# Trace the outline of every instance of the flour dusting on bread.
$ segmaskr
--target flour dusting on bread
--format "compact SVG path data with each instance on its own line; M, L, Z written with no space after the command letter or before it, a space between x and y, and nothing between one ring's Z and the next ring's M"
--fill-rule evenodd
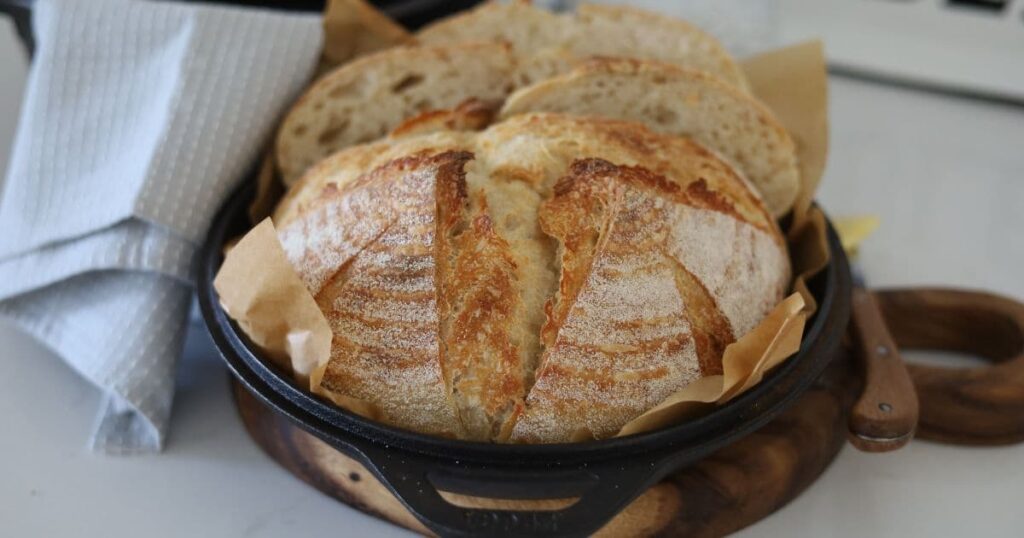
M721 373L721 350L758 322L781 297L789 278L788 259L779 229L733 168L694 141L653 132L636 123L538 112L511 117L480 132L440 132L394 138L345 150L314 168L279 207L276 215L287 254L335 330L331 357L316 392L365 400L381 409L380 420L406 428L469 439L502 442L565 442L582 433L605 438L671 393L704 376Z

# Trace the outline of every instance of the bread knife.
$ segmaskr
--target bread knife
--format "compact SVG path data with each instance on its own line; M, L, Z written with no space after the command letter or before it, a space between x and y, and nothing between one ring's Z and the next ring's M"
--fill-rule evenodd
M855 352L859 356L864 376L864 390L851 410L848 421L849 441L860 450L868 452L885 452L895 450L907 444L913 436L917 426L919 413L919 403L913 382L888 329L878 304L872 293L866 287L862 272L856 263L852 267L853 278L851 326L855 344Z

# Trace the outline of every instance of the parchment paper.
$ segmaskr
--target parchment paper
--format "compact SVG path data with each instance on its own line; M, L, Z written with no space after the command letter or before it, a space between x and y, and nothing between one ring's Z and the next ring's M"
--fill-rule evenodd
M824 169L827 153L827 81L821 43L811 42L760 55L744 62L743 66L756 96L771 108L796 141L802 181L787 234L795 278L791 295L777 305L756 328L726 348L723 359L723 374L704 378L686 387L624 426L617 435L626 435L656 429L691 418L737 396L758 383L768 371L798 351L806 320L817 306L803 282L824 267L829 259L823 213L810 205ZM366 402L321 393L318 385L329 358L331 333L325 318L284 255L269 218L258 225L231 250L214 284L225 308L245 332L276 363L295 372L315 392L352 411L373 418L377 411ZM358 15L366 6L352 0L334 0L325 15L325 63L363 51L361 41L347 36L353 20L364 30L370 28L365 21L378 19ZM374 47L403 37L387 30L373 29L385 38L364 40ZM274 183L272 162L263 167L270 183ZM269 214L269 197L259 200Z
M270 218L264 220L243 237L228 252L214 282L222 306L256 345L278 366L293 373L301 379L307 379L318 366L326 364L329 359L332 333L326 319L286 256Z
M327 366L333 336L327 320L287 258L271 220L267 217L229 249L213 284L219 295L221 305L266 357L279 367L293 373L299 383L338 405L369 418L377 418L377 412L374 406L362 400L316 390Z

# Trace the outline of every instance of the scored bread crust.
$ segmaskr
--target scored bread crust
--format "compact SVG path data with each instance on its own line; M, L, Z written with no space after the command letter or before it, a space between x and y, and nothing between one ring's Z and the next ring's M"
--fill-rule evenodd
M601 58L591 60L566 73L518 90L507 99L499 115L504 117L527 112L554 112L599 116L642 123L659 132L691 137L723 155L736 165L756 187L773 215L781 216L791 208L799 189L799 174L795 142L768 108L758 101L705 73L659 62L617 58Z
M281 229L280 238L287 255L324 314L333 333L330 359L318 377L317 392L329 396L338 395L371 403L379 420L430 434L460 438L463 429L454 409L443 366L444 343L439 332L438 289L435 274L439 251L437 236L446 234L455 223L451 218L465 202L464 163L472 157L467 152L449 151L430 156L411 155L380 166L342 189L330 188L322 192L316 204L292 224Z
M528 284L519 277L517 258L508 241L497 233L483 193L477 193L471 201L471 207L457 218L458 223L451 235L439 241L445 246L439 256L441 311L441 333L445 346L443 361L458 414L469 438L480 440L497 439L510 429L509 421L515 418L514 410L520 407L534 362L513 329L525 314L519 290Z
M439 150L445 148L469 147L470 141L466 133L451 131L442 131L403 139L401 144L396 144L397 139L385 139L375 142L346 148L319 162L302 176L286 193L275 209L272 219L279 228L285 225L306 211L309 206L316 203L322 192L329 185L341 189L367 172L395 159L427 150Z
M722 373L721 358L725 348L780 299L783 290L775 275L786 272L787 259L772 237L739 220L709 194L701 179L684 188L642 168L618 166L598 158L576 161L540 211L542 228L561 243L562 276L557 300L553 303L542 334L546 349L523 411L510 436L514 442L562 442L613 435L627 422L700 377ZM749 278L741 294L714 285L707 270L712 268L734 278ZM724 263L708 263L707 256L723 255L731 260ZM758 303L757 307L742 306L742 300Z
M553 442L573 440L580 432L605 437L668 394L698 378L720 372L723 347L751 329L781 299L789 280L788 259L780 232L760 202L730 165L691 140L659 134L634 123L554 114L522 114L477 133L437 133L387 140L342 151L312 170L278 207L274 219L289 258L313 293L336 333L332 353L317 392L361 399L381 408L380 419L397 426L472 439L505 442ZM429 384L422 381L423 364L435 365ZM416 386L393 383L402 378L417 378ZM413 352L403 363L405 347Z

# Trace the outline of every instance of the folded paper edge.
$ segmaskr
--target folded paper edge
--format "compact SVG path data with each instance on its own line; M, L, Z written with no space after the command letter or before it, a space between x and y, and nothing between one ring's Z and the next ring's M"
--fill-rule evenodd
M239 240L227 253L214 281L221 305L253 343L279 367L291 373L302 386L342 407L368 418L377 416L376 410L368 402L332 393L319 385L329 360L333 335L328 321L287 257L271 219L266 218Z

